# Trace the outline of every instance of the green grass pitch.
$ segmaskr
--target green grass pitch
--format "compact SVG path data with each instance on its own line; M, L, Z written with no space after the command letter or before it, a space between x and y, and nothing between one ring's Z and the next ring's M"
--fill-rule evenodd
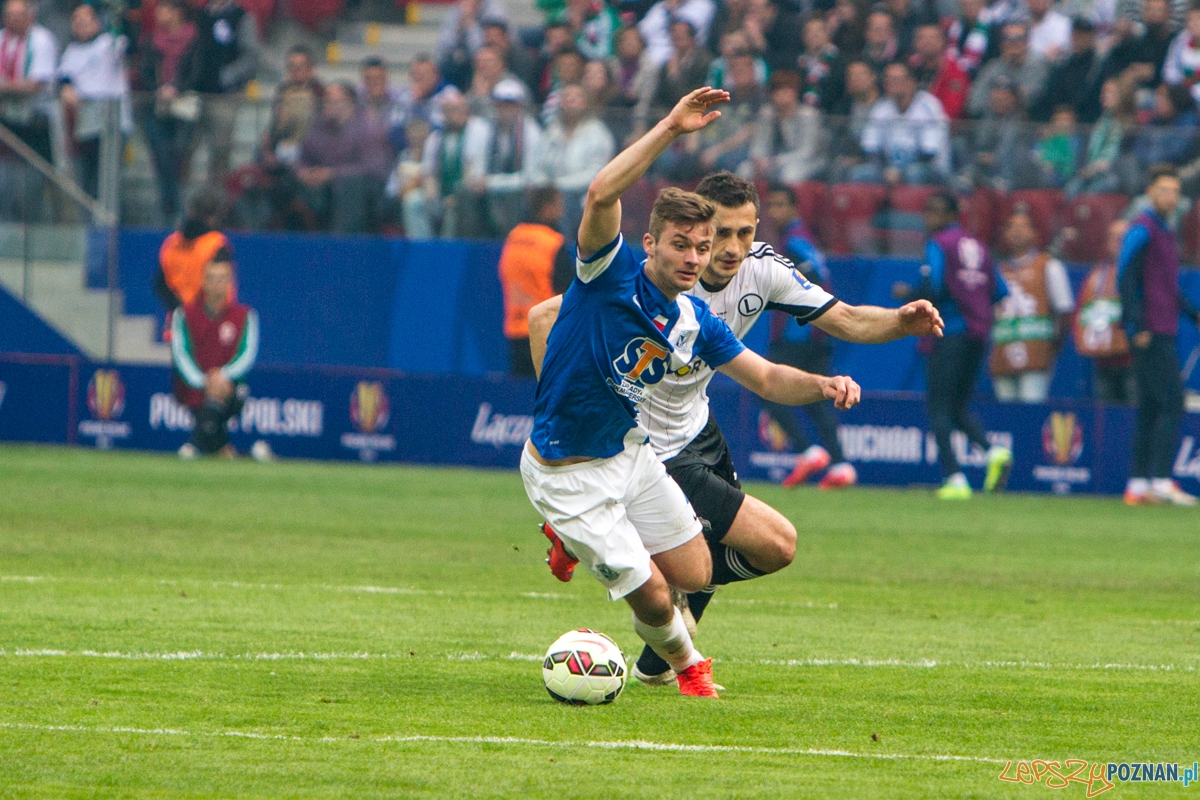
M1085 797L1082 783L1059 790L998 780L1006 761L1041 759L1194 763L1200 753L1200 514L1188 509L1123 507L1117 500L1006 496L947 505L922 492L749 489L790 516L801 533L796 562L780 574L720 590L696 641L727 690L719 702L698 701L632 683L610 707L574 708L554 704L541 685L538 657L558 634L581 625L610 633L630 656L641 650L624 604L610 602L586 573L559 585L543 565L545 545L516 473L307 463L184 463L164 456L0 447L0 798L191 797L826 797L849 798ZM1200 797L1200 785L1119 783L1102 796Z

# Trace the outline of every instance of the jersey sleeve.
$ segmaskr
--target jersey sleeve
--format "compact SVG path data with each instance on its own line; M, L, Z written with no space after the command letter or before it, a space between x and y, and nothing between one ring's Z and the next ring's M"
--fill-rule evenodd
M621 233L614 240L586 259L576 257L576 275L584 283L590 283L610 269L614 263L619 265L625 261L634 261Z
M244 379L257 360L259 336L259 326L256 311L250 310L247 315L242 335L239 341L237 350L230 362L220 369L231 381L239 381Z
M179 307L172 313L172 329L171 348L174 367L183 380L191 387L197 389L204 389L206 382L205 375L196 362L193 351L190 333L187 327L183 307Z
M724 321L711 313L706 304L688 296L694 305L699 326L699 332L694 352L711 367L715 369L727 363L746 349L745 345L736 337Z
M766 309L782 311L791 315L802 325L815 320L839 301L828 292L807 280L800 272L788 263L774 256L766 261L768 273L768 296L766 300Z

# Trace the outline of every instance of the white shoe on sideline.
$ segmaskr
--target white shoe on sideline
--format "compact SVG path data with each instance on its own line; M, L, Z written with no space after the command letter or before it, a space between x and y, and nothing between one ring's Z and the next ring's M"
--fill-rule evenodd
M1162 502L1178 506L1190 507L1197 505L1198 501L1197 497L1183 491L1175 481L1171 480L1165 485L1154 485L1158 482L1151 483L1150 496Z
M178 456L184 460L195 460L199 457L199 453L196 447L190 442L186 442L178 449Z

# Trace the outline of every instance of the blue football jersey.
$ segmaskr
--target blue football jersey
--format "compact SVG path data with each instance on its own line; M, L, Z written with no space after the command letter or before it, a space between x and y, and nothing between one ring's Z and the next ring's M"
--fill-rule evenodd
M626 437L637 428L636 408L669 372L683 368L697 356L716 369L746 349L721 319L712 315L704 301L684 295L670 302L645 274L642 265L620 235L613 242L586 260L577 260L577 278L565 294L558 318L550 333L535 402L534 425L531 438L539 453L546 459L582 457L608 458L624 450ZM635 433L644 441L645 431Z

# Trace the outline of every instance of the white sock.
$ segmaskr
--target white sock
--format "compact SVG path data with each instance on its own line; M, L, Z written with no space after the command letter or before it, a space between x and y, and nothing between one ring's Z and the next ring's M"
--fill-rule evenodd
M1150 489L1156 494L1167 494L1171 492L1174 487L1172 479L1168 478L1155 478L1151 480Z
M1149 481L1145 478L1130 478L1127 485L1127 491L1133 494L1146 494L1149 490Z
M953 474L946 479L946 484L957 487L965 487L969 486L965 474L960 471Z
M650 626L640 621L635 614L633 620L635 631L652 650L671 665L672 669L677 673L682 672L704 659L695 649L681 614L672 606L673 617L670 623L660 627Z

